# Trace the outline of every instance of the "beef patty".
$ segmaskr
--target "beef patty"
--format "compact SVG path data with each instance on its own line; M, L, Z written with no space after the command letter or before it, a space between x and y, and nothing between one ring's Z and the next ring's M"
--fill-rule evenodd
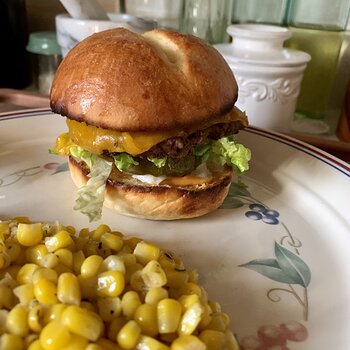
M202 144L206 144L212 140L216 140L222 137L231 135L237 133L242 127L241 121L234 121L229 123L218 123L202 130L198 130L186 136L176 136L165 140L157 144L147 151L141 154L140 157L152 157L161 158L167 156L173 158L181 158L189 155L193 153L193 149L198 145Z

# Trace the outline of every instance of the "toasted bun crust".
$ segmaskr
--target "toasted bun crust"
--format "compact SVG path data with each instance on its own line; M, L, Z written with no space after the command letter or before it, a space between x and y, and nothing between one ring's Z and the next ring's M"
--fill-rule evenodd
M54 112L75 120L107 129L122 131L156 131L195 126L207 121L232 109L237 98L238 89L232 71L217 50L196 37L157 29L140 35L121 28L117 28L95 34L87 38L74 47L61 63L56 73L51 92L51 107Z
M201 216L213 211L219 207L227 196L233 173L232 169L227 167L221 174L209 182L200 185L183 188L177 187L142 185L136 185L131 182L127 182L107 181L106 188L104 206L120 214L147 219L156 220L171 220L191 218ZM79 187L83 186L89 179L85 169L79 166L79 163L69 157L69 165L71 176L75 184Z

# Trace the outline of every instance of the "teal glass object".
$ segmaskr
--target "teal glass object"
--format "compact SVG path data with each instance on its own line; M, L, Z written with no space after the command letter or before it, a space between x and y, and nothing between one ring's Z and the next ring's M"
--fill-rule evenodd
M233 14L232 19L234 23L261 23L283 25L286 21L286 17L288 12L289 0L235 0L233 7Z
M212 44L227 42L229 41L229 37L226 31L227 27L231 24L232 16L232 10L233 0L184 0L182 18L180 28L181 32L194 35L203 39Z
M350 0L291 0L289 6L287 18L288 23L290 26L314 29L320 29L334 31L342 31L346 29L350 8Z

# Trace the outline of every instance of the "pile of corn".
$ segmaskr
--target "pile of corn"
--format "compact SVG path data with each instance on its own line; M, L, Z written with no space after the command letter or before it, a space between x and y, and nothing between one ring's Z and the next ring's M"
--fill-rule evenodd
M233 335L228 328L230 318L222 312L218 303L208 300L206 292L198 283L198 276L195 270L186 270L182 261L155 245L133 237L126 237L119 232L113 231L106 225L100 225L94 230L83 229L77 232L74 227L53 223L32 223L26 218L18 218L8 221L0 221L0 350L54 350L58 349L73 350L121 350L126 349L149 350L237 350L238 346Z

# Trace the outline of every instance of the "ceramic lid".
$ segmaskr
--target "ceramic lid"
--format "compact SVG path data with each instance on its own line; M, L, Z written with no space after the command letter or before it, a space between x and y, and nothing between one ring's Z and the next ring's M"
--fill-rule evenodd
M287 28L277 26L258 24L240 24L236 25L231 25L227 28L227 32L232 38L232 43L228 44L219 44L214 46L232 63L241 64L249 64L267 66L283 66L281 67L303 65L312 59L310 55L302 51L284 48L283 45L284 41L290 38L292 34Z

